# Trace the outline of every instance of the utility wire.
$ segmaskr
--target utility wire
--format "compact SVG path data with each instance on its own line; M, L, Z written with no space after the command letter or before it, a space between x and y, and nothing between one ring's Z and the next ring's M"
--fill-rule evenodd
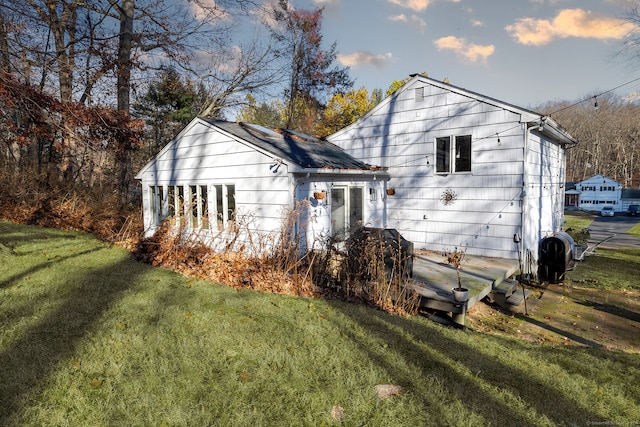
M595 99L599 96L602 96L606 94L614 91L620 88L636 82L640 81L640 76L634 79L619 85L615 87L584 99L550 113L548 116L551 116L563 111L581 104L590 100ZM488 135L483 137L476 138L475 141L487 139L492 138L498 138L505 133L509 131L520 127L522 125L518 124L518 125L510 127L504 130L494 133ZM396 164L388 167L389 168L399 167L414 163L419 161L426 157L428 162L429 155L419 155L419 157L415 159Z
M592 99L596 99L598 96L602 96L606 94L614 91L620 88L628 85L637 81L640 81L640 77L637 78L605 91L596 95L591 96L568 106L564 107L549 114L550 115L556 114L560 112L576 106Z

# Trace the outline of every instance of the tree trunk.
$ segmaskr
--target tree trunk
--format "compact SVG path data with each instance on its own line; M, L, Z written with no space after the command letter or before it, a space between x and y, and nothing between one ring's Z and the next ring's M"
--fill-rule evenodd
M118 50L117 71L117 109L128 116L130 111L130 97L131 57L133 37L133 22L135 5L134 0L122 0L122 4L120 10L120 29ZM129 183L132 175L131 144L129 140L121 140L116 152L116 160L119 170L118 183L121 202L125 205L128 201L128 195Z
M10 72L10 66L9 47L7 37L7 24L3 16L0 14L0 71Z
M122 5L120 9L120 28L117 67L117 109L128 114L130 109L130 96L131 60L131 55L133 39L133 24L135 4L133 0L122 0Z

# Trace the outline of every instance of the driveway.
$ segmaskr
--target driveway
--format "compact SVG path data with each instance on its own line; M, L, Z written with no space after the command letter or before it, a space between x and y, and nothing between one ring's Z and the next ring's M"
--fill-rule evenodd
M589 227L590 231L589 245L596 244L612 236L610 239L603 243L598 247L615 248L640 248L640 238L626 234L627 231L637 223L640 222L640 217L636 217L628 216L624 213L616 213L615 217L597 217Z

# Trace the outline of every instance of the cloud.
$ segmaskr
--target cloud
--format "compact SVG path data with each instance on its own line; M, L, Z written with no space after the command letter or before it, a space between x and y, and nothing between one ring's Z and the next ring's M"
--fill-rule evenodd
M554 5L559 3L569 1L567 0L529 0L531 3L543 5L543 4L547 3L551 5Z
M472 27L484 27L485 25L486 24L482 21L480 20L474 19L470 21L472 22L471 23Z
M370 52L364 51L359 51L349 54L337 54L337 60L343 65L353 67L364 64L371 65L378 67L386 65L392 58L392 54L390 52L380 55L376 55Z
M388 19L395 22L404 22L409 24L417 29L422 33L426 27L426 22L421 18L416 15L412 15L409 17L403 14L399 14L401 15L390 16Z
M426 9L433 0L388 0L388 2L396 5L416 11L422 11Z
M518 19L514 24L506 26L505 30L520 44L539 46L545 45L557 38L565 38L570 37L604 39L622 39L631 32L637 30L636 26L621 19L598 14L582 9L563 9L551 20L524 18Z
M333 6L337 6L340 4L341 0L314 0L312 1L316 4Z
M401 7L413 10L419 12L424 10L435 0L387 0L389 3L397 5ZM462 0L447 0L454 3L458 3Z
M187 6L188 8L197 20L202 21L230 20L231 16L227 12L221 5L217 4L215 0L201 0L197 2L187 1Z
M486 45L484 46L470 43L464 38L460 38L453 36L449 36L438 39L434 43L439 50L452 50L457 54L472 62L477 62L481 60L484 60L493 54L495 50L494 45Z

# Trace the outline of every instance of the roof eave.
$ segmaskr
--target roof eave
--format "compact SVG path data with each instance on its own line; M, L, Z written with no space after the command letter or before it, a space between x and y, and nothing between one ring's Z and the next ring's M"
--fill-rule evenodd
M294 174L330 175L353 176L370 176L387 180L391 179L387 168L372 167L367 169L361 169L333 168L327 167L325 168L293 168L290 172Z
M551 118L546 115L538 120L526 123L528 127L535 127L542 128L541 133L557 142L561 145L566 146L576 146L579 142Z

